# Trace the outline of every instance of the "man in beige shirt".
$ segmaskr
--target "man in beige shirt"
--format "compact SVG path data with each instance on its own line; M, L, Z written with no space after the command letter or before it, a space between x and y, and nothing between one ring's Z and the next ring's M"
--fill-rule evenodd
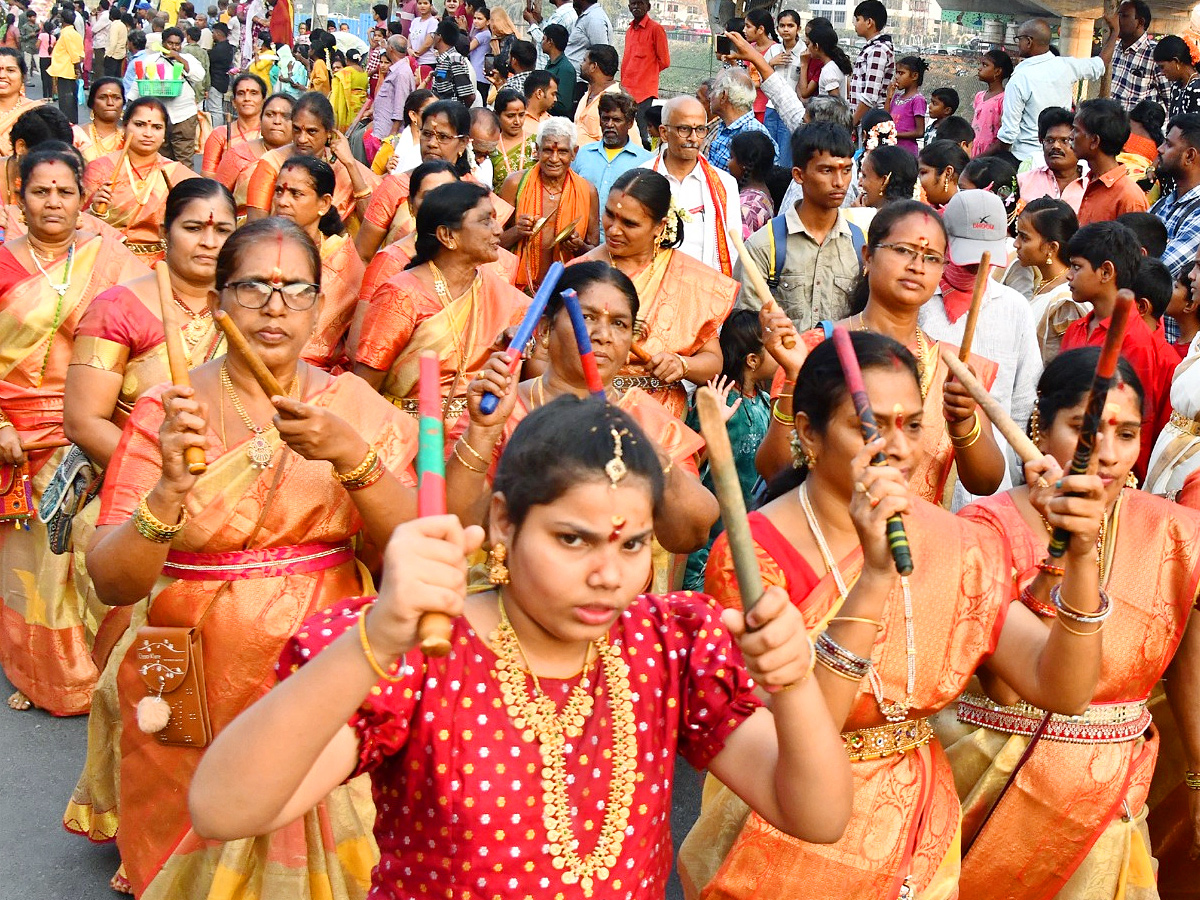
M114 77L122 77L125 60L127 53L128 29L115 3L109 11L112 22L109 30L108 43L105 53L104 66L104 75Z

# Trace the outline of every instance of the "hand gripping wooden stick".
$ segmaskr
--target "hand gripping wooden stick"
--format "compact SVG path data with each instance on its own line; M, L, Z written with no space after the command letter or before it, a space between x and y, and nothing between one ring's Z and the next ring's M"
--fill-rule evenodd
M721 400L711 388L706 386L697 389L696 398L702 433L705 440L709 462L741 597L743 614L748 614L761 597L764 590L740 484L726 426L720 411Z
M960 345L959 360L966 362L969 357L980 310L988 279L990 277L991 259L990 251L984 251L980 260L974 285L971 304L964 327L964 334Z
M268 396L287 396L287 393L248 342L237 326L224 310L217 310L214 314L215 323L225 335L229 346L237 352L249 367L257 382Z
M112 174L107 185L110 193L113 189L127 155L129 145L127 140L118 157ZM92 210L93 214L101 218L105 217L108 212L108 203L101 202L100 204L92 203Z
M168 267L165 261L158 261L155 266L162 321L171 379L173 385L186 387L190 386L189 363L182 341L181 331ZM196 475L204 474L207 470L203 447L192 446L185 449L185 460L189 473Z
M943 347L941 356L951 373L968 392L1023 462L1027 463L1041 459L1044 455L1001 405L975 377L964 363Z
M735 231L726 229L726 233L735 247L745 272L755 290L763 307L768 308L777 304L762 274L754 260L749 254L740 236ZM789 350L795 348L795 338L789 335L783 339L784 347Z

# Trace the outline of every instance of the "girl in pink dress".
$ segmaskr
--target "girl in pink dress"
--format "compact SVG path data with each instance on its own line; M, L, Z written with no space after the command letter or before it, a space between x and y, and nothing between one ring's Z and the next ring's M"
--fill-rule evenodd
M377 810L375 832L380 854L368 897L378 900L434 895L662 900L671 866L670 803L676 750L697 767L709 768L750 804L785 830L827 843L842 834L851 803L850 764L812 670L814 657L799 614L782 589L770 589L749 615L750 633L739 610L719 611L706 596L689 592L658 596L639 594L650 573L654 511L662 503L663 475L658 451L630 416L601 399L563 396L533 411L516 429L499 462L488 518L490 591L466 596L468 555L480 546L484 533L449 516L421 518L398 528L387 548L379 596L347 600L307 621L284 650L276 670L283 682L223 731L207 752L190 794L193 824L208 837L257 835L298 816L353 773L370 773ZM448 656L425 657L418 647L418 620L429 611L454 616ZM756 696L752 684L766 686L769 711Z
M897 135L897 145L906 150L916 157L919 151L918 142L924 135L927 103L920 90L928 64L918 56L905 56L896 61L894 81L889 90L888 110L895 124Z
M972 148L972 157L984 154L995 141L1001 120L1004 97L1004 82L1011 76L1014 66L1011 58L1003 49L992 49L982 55L977 77L987 85L987 89L976 94L974 100L972 125L976 136Z

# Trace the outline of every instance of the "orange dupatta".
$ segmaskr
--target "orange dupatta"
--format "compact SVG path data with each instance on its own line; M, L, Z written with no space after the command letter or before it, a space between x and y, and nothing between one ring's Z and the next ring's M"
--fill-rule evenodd
M586 235L591 211L589 183L575 172L568 170L559 204L551 222L547 222L537 237L537 245L530 239L523 239L518 246L518 267L515 283L517 287L530 293L540 284L546 270L543 266L541 250L550 249L555 238L568 225L574 223L574 232ZM527 170L517 187L516 215L531 215L536 222L543 217L543 183L540 163ZM550 260L567 261L560 243L551 248Z
M345 360L344 340L354 315L365 268L352 239L346 234L325 237L321 244L322 272L321 287L324 300L315 329L302 354L304 361L330 371Z

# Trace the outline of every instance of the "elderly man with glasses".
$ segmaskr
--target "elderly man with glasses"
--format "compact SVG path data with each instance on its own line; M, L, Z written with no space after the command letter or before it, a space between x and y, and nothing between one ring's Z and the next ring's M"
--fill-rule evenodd
M707 135L707 121L704 109L695 97L684 96L670 99L663 107L662 122L659 131L662 144L658 153L641 166L664 174L670 184L674 202L688 214L684 226L684 238L680 250L729 276L733 274L733 246L728 234L741 234L742 220L738 188L732 176L713 165L699 151Z
M996 140L988 150L1010 150L1022 163L1029 162L1036 166L1042 164L1042 148L1038 138L1038 120L1042 111L1050 107L1071 107L1075 83L1081 80L1101 78L1111 64L1117 35L1116 15L1108 14L1105 19L1109 30L1098 57L1082 59L1056 56L1050 52L1051 32L1049 24L1043 19L1032 19L1022 24L1018 31L1018 49L1021 59L1015 68L1006 88L1002 117Z

